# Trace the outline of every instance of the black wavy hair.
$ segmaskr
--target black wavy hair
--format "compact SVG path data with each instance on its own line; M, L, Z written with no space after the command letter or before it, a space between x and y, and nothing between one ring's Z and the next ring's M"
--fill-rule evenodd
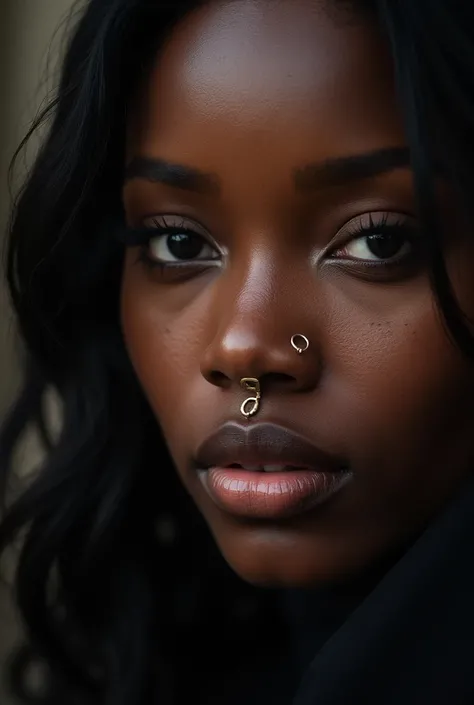
M0 552L22 538L14 589L30 648L20 653L11 668L13 686L26 702L33 697L26 683L32 654L47 665L48 687L35 695L35 702L110 705L146 705L159 693L161 703L179 702L182 679L192 672L197 700L199 673L208 674L209 654L200 644L202 627L210 643L220 643L231 633L234 646L246 640L249 626L241 616L233 622L228 600L250 591L226 567L197 513L177 481L158 428L138 384L125 351L119 319L119 292L123 251L112 231L122 219L121 187L128 106L174 24L200 3L189 0L88 0L68 42L57 96L34 124L18 153L37 130L49 120L48 134L15 205L10 224L7 254L7 280L25 351L23 388L0 429L0 469L3 518L0 527ZM351 0L355 10L372 13L391 48L413 166L420 210L431 245L431 273L441 318L452 341L469 357L474 357L474 337L454 297L444 263L443 244L436 212L434 173L441 168L452 183L468 224L474 183L474 21L471 0ZM47 452L25 491L13 502L6 501L16 446L30 427L38 429ZM44 403L46 390L54 388L62 403L62 424L58 438L51 433ZM171 542L156 528L171 517L179 531ZM254 627L269 609L268 601L251 617ZM257 635L265 630L252 629L252 645L263 653ZM213 676L220 672L218 654L213 654Z

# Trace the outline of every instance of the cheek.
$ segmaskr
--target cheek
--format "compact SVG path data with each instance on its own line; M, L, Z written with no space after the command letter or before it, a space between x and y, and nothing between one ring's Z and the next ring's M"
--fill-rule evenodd
M204 326L200 313L199 292L186 291L187 300L195 294L196 301L187 307L153 279L153 274L144 274L142 267L134 267L131 255L126 262L122 285L121 302L121 317L123 334L127 350L139 381L169 444L172 454L176 457L174 446L179 446L187 406L186 402L192 395L193 384L200 379L200 352L203 338Z
M376 488L383 484L393 488L415 480L419 473L451 463L459 450L459 466L466 467L466 443L472 447L471 430L474 419L474 378L472 365L449 340L436 307L428 282L424 279L416 286L406 287L407 294L378 289L375 306L373 294L370 306L364 306L362 301L350 308L343 299L334 307L331 325L327 329L327 408L332 419L337 419L344 427L341 433L357 465L364 469L360 476Z

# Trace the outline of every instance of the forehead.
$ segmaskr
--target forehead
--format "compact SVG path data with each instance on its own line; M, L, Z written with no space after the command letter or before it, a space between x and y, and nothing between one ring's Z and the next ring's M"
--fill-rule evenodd
M267 100L286 98L291 101L299 98L301 91L321 87L321 80L328 84L336 78L343 63L340 53L348 42L353 45L351 28L330 20L327 12L317 3L306 0L268 1L231 0L230 2L213 3L188 17L171 39L158 70L164 78L171 76L178 79L178 86L197 102L203 94L216 109L222 102L231 103L240 111L252 100L264 105Z
M208 3L186 16L171 34L156 61L141 103L135 134L138 150L163 155L169 144L172 152L179 142L181 155L189 154L205 160L211 156L209 147L212 143L240 149L262 148L274 139L291 147L296 160L317 142L318 158L341 156L403 142L400 117L396 103L391 60L386 46L376 27L361 16L338 12L319 0L226 0Z

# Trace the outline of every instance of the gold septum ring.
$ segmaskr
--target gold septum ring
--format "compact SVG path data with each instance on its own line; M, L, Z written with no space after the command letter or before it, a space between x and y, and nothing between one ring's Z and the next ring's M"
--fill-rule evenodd
M257 378L247 377L241 379L240 384L245 391L249 392L253 395L249 397L241 404L240 411L244 417L249 418L257 414L260 408L261 396L261 389L259 380Z

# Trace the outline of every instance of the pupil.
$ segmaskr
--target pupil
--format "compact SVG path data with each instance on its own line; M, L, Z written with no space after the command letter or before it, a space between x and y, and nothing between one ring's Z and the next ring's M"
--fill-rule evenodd
M371 253L378 258L383 259L388 259L392 258L398 254L404 243L403 239L400 235L394 234L375 234L367 237L367 245Z
M168 247L173 256L183 260L192 259L198 257L202 250L203 244L200 238L186 233L179 233L168 236Z

